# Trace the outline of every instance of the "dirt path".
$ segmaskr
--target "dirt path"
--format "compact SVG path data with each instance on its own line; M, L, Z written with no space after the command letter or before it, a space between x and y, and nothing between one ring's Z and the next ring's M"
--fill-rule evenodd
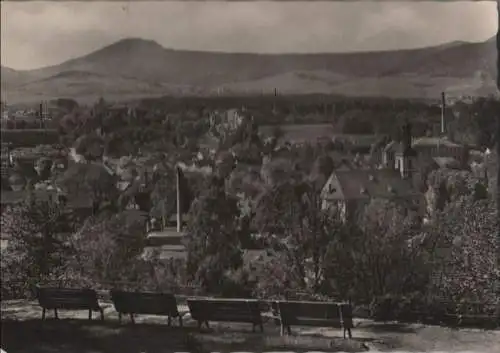
M367 340L367 344L371 351L376 350L385 352L394 351L427 352L459 352L472 351L486 353L496 353L500 352L500 330L489 331L477 329L456 329L444 327L419 324L376 323L369 321L362 321L355 331L355 337Z
M195 323L187 317L184 328L167 328L165 318L150 316L139 316L136 321L137 325L118 325L117 315L111 303L104 303L106 322L88 321L86 312L64 311L60 313L61 320L49 320L41 322L41 310L35 302L17 301L10 301L1 303L2 324L1 347L9 353L39 353L51 352L98 353L117 352L132 353L209 352L213 351L224 352L265 352L276 351L277 343L282 344L280 351L305 352L303 351L356 352L366 351L367 346L371 351L390 352L459 352L470 351L488 353L500 353L500 330L488 331L472 329L454 329L442 327L413 324L377 323L367 320L355 320L356 327L353 331L354 339L351 341L342 339L342 332L337 329L313 328L293 328L294 337L283 339L279 338L279 328L271 323L265 325L265 334L252 333L248 325L222 324L215 326L215 330L201 335L195 328Z

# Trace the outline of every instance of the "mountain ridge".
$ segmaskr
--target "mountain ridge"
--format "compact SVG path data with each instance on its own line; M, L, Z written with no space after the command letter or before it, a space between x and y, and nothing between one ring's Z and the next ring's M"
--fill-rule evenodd
M58 64L30 70L16 70L1 66L3 95L10 101L38 97L56 98L60 97L75 98L98 95L117 97L139 95L208 95L223 91L227 93L260 93L277 89L284 93L323 93L357 95L362 91L367 95L431 96L442 90L450 88L472 95L489 91L496 77L496 36L484 41L475 43L458 41L422 48L376 51L364 51L341 53L286 53L282 54L246 53L236 53L181 50L165 48L155 41L138 38L126 38L84 55Z

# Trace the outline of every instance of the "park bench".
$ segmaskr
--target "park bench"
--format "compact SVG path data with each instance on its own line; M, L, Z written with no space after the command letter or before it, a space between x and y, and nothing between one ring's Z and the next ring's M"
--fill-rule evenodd
M261 304L258 300L252 299L223 299L201 298L192 298L187 300L192 319L198 322L198 328L201 329L203 323L209 329L209 321L224 322L232 322L251 323L253 326L251 331L255 332L255 327L259 326L261 332L263 332L263 326L261 314Z
M422 303L416 300L412 300L408 306L404 307L401 311L398 316L398 321L402 322L409 323L423 322L425 319L427 314L425 308Z
M281 327L281 335L284 335L286 329L287 333L291 335L291 325L326 327L344 328L344 337L346 337L346 331L351 339L352 337L351 329L353 328L352 311L352 306L347 303L321 302L295 301L275 301L272 306L274 313L279 320Z
M89 314L88 318L92 321L92 311L98 311L100 314L101 320L104 320L104 314L103 310L99 304L96 291L92 289L58 288L54 287L36 287L35 291L39 304L42 308L42 320L45 319L46 310L54 310L55 319L58 319L58 309L71 310L88 310Z
M494 328L500 326L500 309L498 305L492 304L477 303L471 302L463 303L458 307L458 325L461 326L486 327Z
M427 320L423 323L438 324L443 324L447 326L451 326L455 327L459 325L459 318L460 320L459 310L455 302L447 301L442 301L438 307L432 307L430 311L427 316Z
M129 314L132 323L135 323L134 315L140 314L149 315L168 316L168 325L171 326L172 322L172 318L178 318L180 327L183 326L182 318L188 311L183 312L178 310L177 302L175 296L169 293L145 292L138 292L115 290L110 290L111 298L115 308L118 313L120 323L122 320L122 314Z

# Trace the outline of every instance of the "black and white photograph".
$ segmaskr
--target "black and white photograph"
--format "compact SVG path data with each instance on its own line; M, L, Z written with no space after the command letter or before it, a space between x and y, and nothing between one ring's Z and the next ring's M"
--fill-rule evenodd
M0 353L94 353L377 352L500 353L500 1L0 1L1 73L1 216Z

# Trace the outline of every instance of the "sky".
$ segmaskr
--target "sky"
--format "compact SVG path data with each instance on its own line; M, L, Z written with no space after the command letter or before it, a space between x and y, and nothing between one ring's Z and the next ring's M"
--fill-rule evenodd
M235 52L281 53L338 52L424 47L458 40L467 41L482 41L494 36L498 28L498 20L495 2L453 2L449 3L425 2L356 2L352 3L318 2L145 2L67 2L9 2L1 1L1 64L14 69L29 69L58 64L69 59L84 55L124 38L131 37L154 40L166 48Z

